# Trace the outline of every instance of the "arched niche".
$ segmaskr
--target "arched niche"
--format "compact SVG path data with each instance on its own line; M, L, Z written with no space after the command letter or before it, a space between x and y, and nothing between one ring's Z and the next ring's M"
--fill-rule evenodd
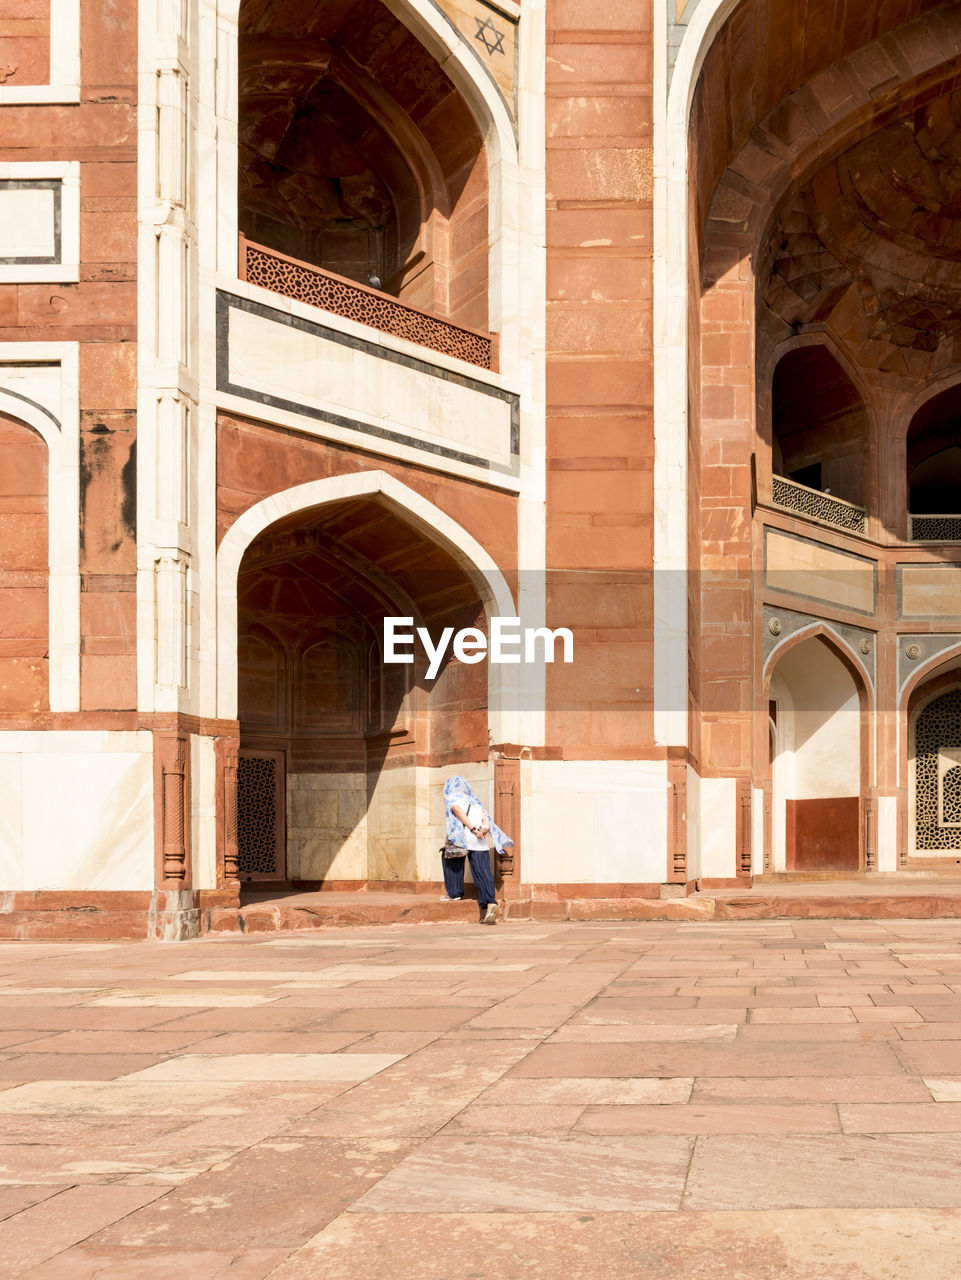
M802 873L860 870L862 863L862 797L864 785L863 713L864 687L851 665L823 635L813 635L786 649L771 672L769 691L770 720L773 727L772 791L772 869Z
M0 585L0 615L4 620L3 635L0 641L0 711L8 713L34 712L49 709L49 576L48 445L38 431L18 420L0 412L0 564L3 576Z
M935 537L953 541L961 536L961 384L934 395L919 408L910 422L905 439L905 463L908 514L912 517L909 535L930 540ZM920 516L928 518L918 522L912 518ZM933 521L931 517L947 517Z
M278 13L269 0L243 0L239 15L238 221L241 234L266 247L356 281L463 324L488 327L488 177L484 139L466 102L435 58L380 0L356 0L334 5L315 5L299 0Z
M415 882L438 878L437 845L430 823L441 820L443 771L466 763L485 770L489 762L488 672L482 666L447 660L430 680L423 646L416 646L413 663L383 663L381 643L385 616L408 617L436 638L443 629L487 624L481 584L439 540L439 533L407 520L395 504L387 504L367 476L339 482L340 499L318 504L326 482L306 486L316 501L282 514L277 496L237 549L236 598L240 769L238 795L240 881L271 879L299 883ZM271 697L272 679L283 683Z
M774 371L771 396L772 472L789 478L808 487L863 506L868 500L871 449L868 413L860 393L838 361L824 345L799 346L781 357Z

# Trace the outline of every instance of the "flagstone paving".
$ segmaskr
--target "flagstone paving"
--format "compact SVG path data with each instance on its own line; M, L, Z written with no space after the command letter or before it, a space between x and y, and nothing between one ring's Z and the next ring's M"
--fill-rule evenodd
M957 1280L961 1264L961 922L889 919L684 922L510 922L491 930L442 923L324 930L316 936L223 935L183 944L0 943L0 1277L12 1280L267 1280L602 1280Z

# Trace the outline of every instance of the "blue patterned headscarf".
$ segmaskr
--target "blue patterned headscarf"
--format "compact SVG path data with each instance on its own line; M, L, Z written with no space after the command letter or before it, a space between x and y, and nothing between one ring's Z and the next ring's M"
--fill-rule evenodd
M444 789L444 795L446 818L446 839L467 851L467 835L465 826L452 814L452 805L457 797L462 796L470 803L476 803L481 807L489 824L490 834L498 854L503 853L505 848L513 846L514 841L497 826L477 797L469 783L461 775L455 775L446 782Z

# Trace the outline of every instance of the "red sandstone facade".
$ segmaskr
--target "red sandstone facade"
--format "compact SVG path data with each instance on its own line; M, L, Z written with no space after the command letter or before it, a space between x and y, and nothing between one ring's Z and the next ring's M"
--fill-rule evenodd
M10 937L72 933L172 937L236 925L240 896L262 888L436 890L444 778L465 772L518 840L497 877L515 912L560 912L571 899L669 899L766 875L943 873L961 865L961 288L957 197L959 14L954 4L755 0L643 0L637 4L472 0L127 5L110 13L30 2L0 21L0 788L0 930ZM506 616L575 632L575 662L523 666L384 664L383 616L411 616L434 634Z

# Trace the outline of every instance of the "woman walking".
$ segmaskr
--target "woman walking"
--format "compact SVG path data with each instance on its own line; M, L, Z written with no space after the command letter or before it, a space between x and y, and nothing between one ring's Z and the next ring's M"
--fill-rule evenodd
M514 843L493 821L478 799L469 783L458 774L446 781L444 792L446 819L446 838L443 860L443 868L446 896L452 900L463 899L465 859L469 860L472 878L477 888L481 908L485 913L481 923L495 925L498 911L487 836L491 839L498 854Z

